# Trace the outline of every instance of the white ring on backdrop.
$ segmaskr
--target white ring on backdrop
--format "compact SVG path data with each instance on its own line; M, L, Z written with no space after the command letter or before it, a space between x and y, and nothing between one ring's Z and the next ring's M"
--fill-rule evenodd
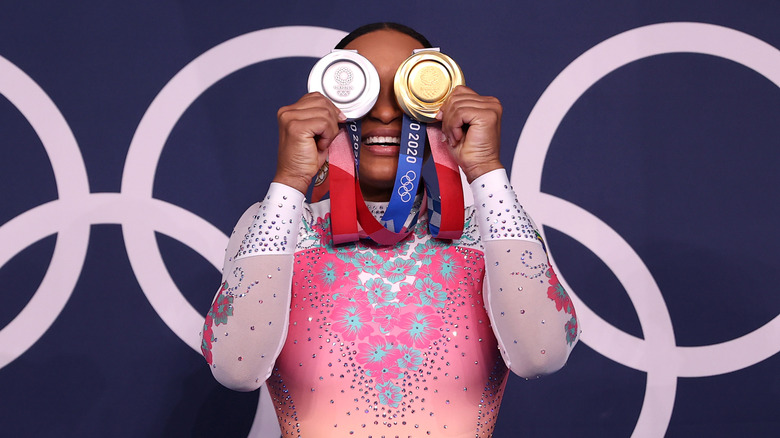
M4 58L0 56L0 91L21 113L35 130L49 157L55 178L59 199L34 208L16 217L0 227L0 267L26 247L52 234L58 233L52 260L36 292L17 316L0 330L0 369L28 350L48 329L61 312L70 297L80 274L85 258L89 239L90 223L71 215L72 220L68 222L61 221L67 214L62 204L77 203L89 194L87 174L79 148L71 130L60 111L40 86L20 69Z
M612 37L588 50L563 70L544 92L530 114L518 142L512 169L512 183L519 196L534 215L538 223L547 225L567 234L588 248L608 266L624 287L636 310L645 339L637 338L618 329L602 319L579 299L561 275L561 280L571 294L585 330L581 339L599 353L622 364L648 373L645 397L633 437L663 437L669 425L675 397L677 377L701 377L731 372L757 363L780 351L780 314L759 329L741 337L719 344L694 347L676 347L671 319L660 290L644 263L626 241L602 220L568 201L541 192L541 178L545 159L554 134L564 117L579 98L594 84L613 71L632 62L655 55L671 53L702 53L728 59L752 69L780 87L780 50L754 37L732 29L704 23L662 23L634 29Z
M220 269L227 237L207 221L182 208L151 197L158 160L169 134L188 107L208 88L231 73L261 61L296 56L320 57L346 33L331 29L311 27L283 27L257 31L234 38L211 49L188 64L160 91L140 122L130 146L124 170L121 193L90 193L83 160L73 134L56 106L29 76L0 56L0 90L32 125L50 158L59 198L23 213L0 227L0 267L25 248L49 235L58 234L51 263L34 296L12 322L0 330L0 369L21 355L43 335L64 308L82 271L88 243L90 225L100 223L121 224L131 265L147 299L166 324L191 347L199 352L198 331L204 319L181 294L166 270L154 236L155 230L186 244ZM711 376L745 368L779 352L780 315L753 332L724 343L695 347L676 347L672 323L660 291L647 267L625 240L600 219L572 203L541 192L541 171L554 132L577 99L605 75L631 62L658 54L686 52L709 54L738 62L761 74L780 87L780 51L753 37L728 28L698 23L664 23L630 30L600 43L571 63L550 85L533 108L519 140L512 170L512 183L538 221L568 234L595 253L616 274L636 309L645 339L636 338L608 324L578 299L561 274L561 280L571 292L586 331L581 339L596 351L624 365L647 372L647 392L633 436L663 437L673 409L677 377ZM278 436L278 425L265 390L249 436Z
M245 67L268 60L291 57L322 57L347 33L342 31L317 27L291 26L260 30L239 36L218 45L194 59L170 80L155 98L141 120L130 144L123 175L121 191L123 195L145 199L152 198L155 175L160 155L168 137L182 115L199 96L218 81ZM156 242L154 222L138 215L135 222L124 222L122 227L130 263L142 289L153 308L171 330L192 348L199 352L201 343L198 333L204 317L193 308L178 289L166 269ZM204 221L193 225L199 225L185 231L182 223L182 234L191 236L212 235L211 245L221 249L204 255L216 268L220 270L228 237ZM266 391L262 393L250 436L280 436L278 422L268 423L267 418L275 418L275 412Z

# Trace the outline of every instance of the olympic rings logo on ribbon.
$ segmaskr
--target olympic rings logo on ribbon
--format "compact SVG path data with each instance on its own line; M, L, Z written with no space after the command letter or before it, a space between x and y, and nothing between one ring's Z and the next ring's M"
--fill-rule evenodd
M157 164L169 134L188 107L213 84L243 67L269 60L290 57L320 57L345 35L344 31L306 26L291 26L256 31L233 38L205 52L177 73L155 98L141 120L129 147L120 193L93 193L89 190L87 174L76 139L58 108L32 78L0 56L0 92L23 114L38 135L51 161L59 198L34 208L0 226L0 267L25 248L50 235L57 234L53 258L38 289L25 308L0 332L0 369L21 355L45 333L68 301L84 264L91 224L121 224L129 260L144 294L160 317L176 335L197 352L200 344L198 334L203 318L182 295L167 272L154 236L156 230L189 246L220 270L227 236L205 220L178 206L153 198L152 191ZM635 305L645 339L630 336L600 318L581 301L562 275L558 276L570 292L586 329L581 340L605 357L648 374L645 398L633 437L664 437L673 409L677 377L700 377L721 374L748 367L780 352L776 334L780 332L780 314L755 331L728 342L698 347L676 347L670 316L655 281L641 259L613 229L593 215L575 205L541 191L541 172L552 136L571 106L586 90L610 72L639 59L663 53L693 52L722 57L749 67L780 86L780 51L756 38L729 28L699 23L663 23L630 30L598 44L567 66L545 91L530 114L519 139L511 173L515 189L540 225L547 225L564 232L594 252L613 271ZM279 436L279 428L267 392L263 390L250 436L264 437ZM463 183L467 201L470 195L467 184ZM416 175L404 175L409 183Z
M415 181L417 176L415 172L409 169L400 179L401 185L397 192L403 202L409 202L412 197L411 191L414 186L412 181Z

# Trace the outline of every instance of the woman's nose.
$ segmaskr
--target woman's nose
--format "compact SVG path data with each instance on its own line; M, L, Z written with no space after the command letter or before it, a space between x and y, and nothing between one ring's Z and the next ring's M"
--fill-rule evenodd
M383 86L376 102L374 106L369 113L369 116L385 124L389 124L398 119L400 119L403 113L397 103L392 87L392 83L387 86Z

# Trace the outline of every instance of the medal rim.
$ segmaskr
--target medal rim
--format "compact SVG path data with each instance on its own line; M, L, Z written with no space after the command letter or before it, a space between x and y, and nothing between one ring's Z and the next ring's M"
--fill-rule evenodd
M422 122L436 122L435 117L441 107L457 85L465 85L463 74L459 66L451 57L435 49L419 50L406 59L397 69L394 79L394 89L397 102L403 111L412 118ZM408 75L414 67L423 61L434 61L444 66L450 76L449 88L443 98L433 103L427 103L420 100L412 93L408 86Z

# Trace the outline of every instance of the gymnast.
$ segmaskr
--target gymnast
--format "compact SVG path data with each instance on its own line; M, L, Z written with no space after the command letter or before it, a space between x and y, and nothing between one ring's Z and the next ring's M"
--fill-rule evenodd
M335 188L331 181L331 199L308 203L304 197L313 179L325 170L330 148L343 130L347 116L321 93L313 92L278 110L279 140L277 170L266 196L243 213L229 239L221 284L202 329L202 351L215 378L226 387L241 391L252 391L267 383L284 437L491 437L509 372L531 379L563 367L580 333L573 305L550 264L542 238L518 200L499 159L501 104L495 97L481 96L465 86L456 86L429 124L448 154L467 177L475 202L463 210L463 227L453 239L433 237L434 202L420 187L399 241L392 243L372 240L361 226L360 239L343 243L334 242L331 202ZM379 75L380 89L376 102L361 120L357 190L374 219L383 219L394 191L404 115L392 85L397 68L417 49L432 47L427 39L412 29L393 23L376 23L357 28L336 47L354 50L372 63Z

